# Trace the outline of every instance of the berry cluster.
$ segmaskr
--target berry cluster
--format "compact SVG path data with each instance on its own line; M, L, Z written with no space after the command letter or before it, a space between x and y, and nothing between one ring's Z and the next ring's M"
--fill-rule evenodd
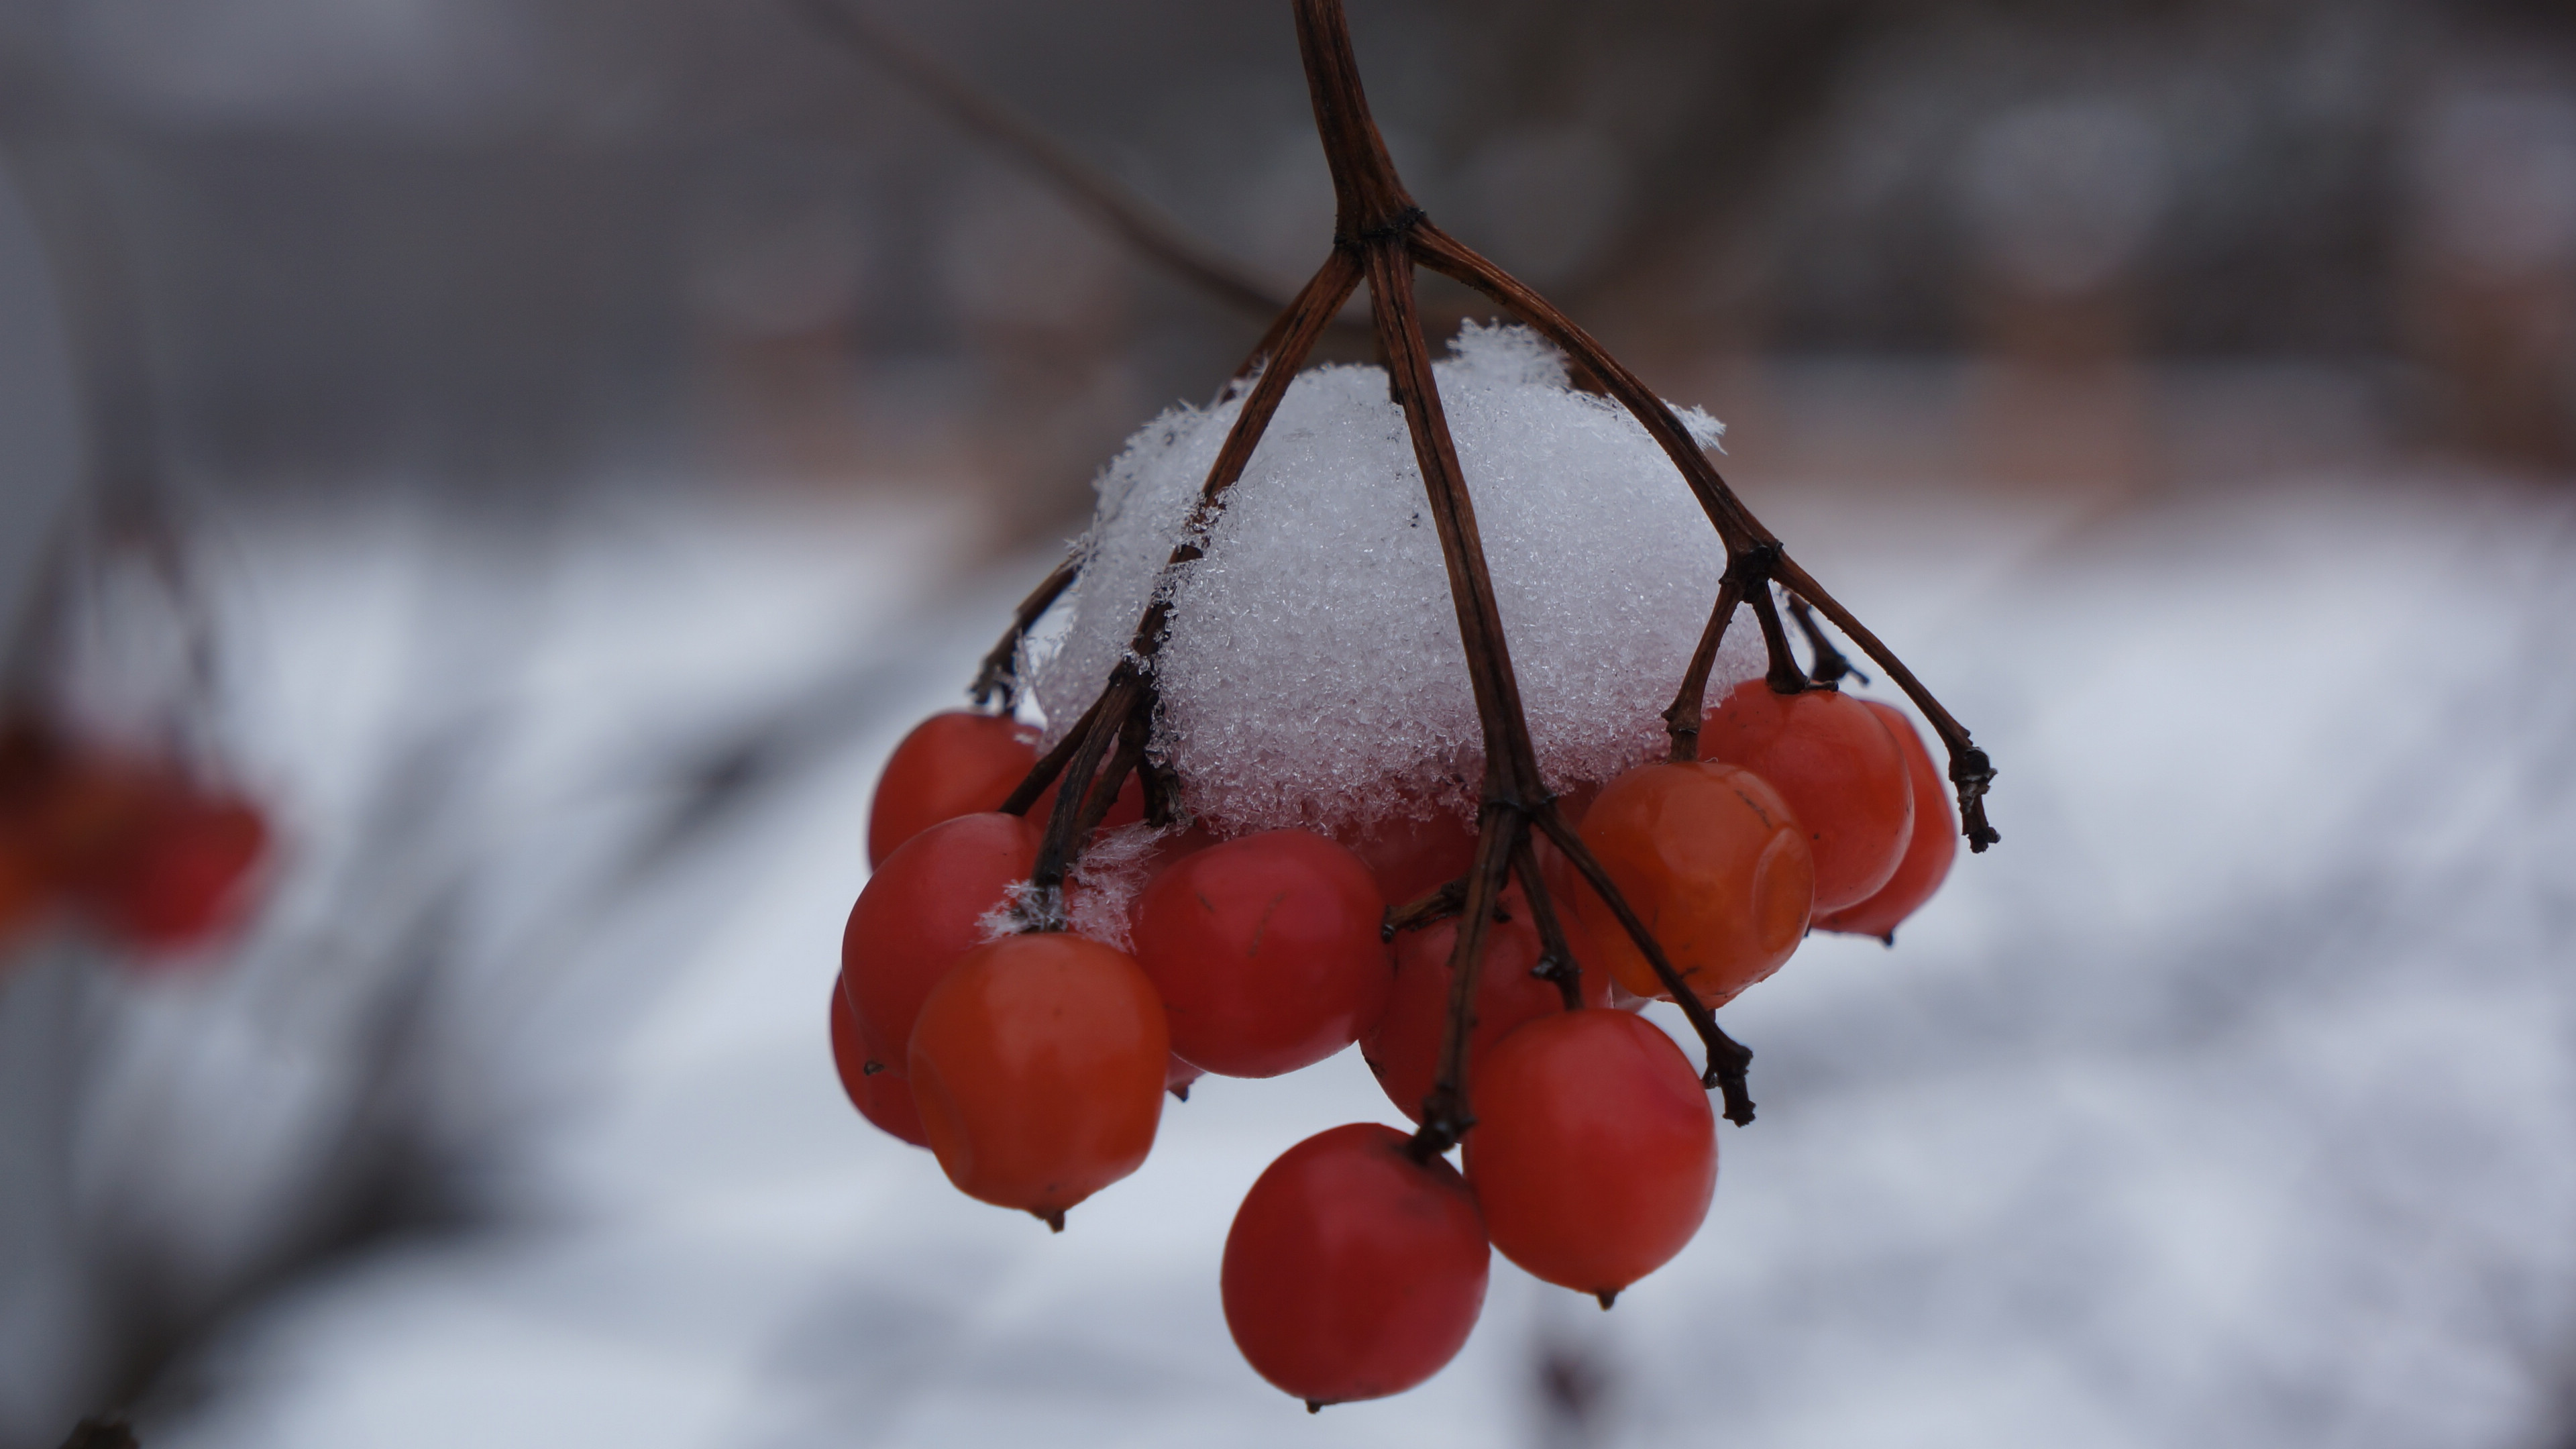
M1460 899L1478 837L1458 822L1399 819L1341 842L1296 829L1237 836L1145 825L1133 776L1100 827L1142 837L1151 877L1125 904L1120 945L1061 931L1022 932L1016 911L1042 850L1038 826L1002 808L1039 763L1036 734L1005 715L935 715L906 738L885 768L868 826L874 873L850 914L831 1014L832 1048L850 1098L877 1127L933 1152L960 1191L1063 1225L1065 1211L1142 1165L1166 1089L1182 1099L1197 1076L1277 1077L1358 1044L1394 1106L1423 1121L1439 1075ZM1260 1177L1237 1217L1222 1270L1227 1319L1251 1364L1282 1389L1317 1404L1375 1397L1419 1384L1461 1347L1483 1301L1488 1243L1538 1278L1610 1299L1686 1246L1706 1213L1716 1177L1715 1113L1681 1049L1630 1010L1668 992L1598 895L1576 890L1561 852L1535 851L1573 914L1547 926L1519 887L1503 894L1476 970L1467 1059L1473 1090L1463 1175L1390 1128L1355 1123L1301 1142ZM1810 927L1885 935L1930 896L1948 870L1958 836L1941 777L1912 725L1892 707L1822 688L1780 696L1757 678L1708 712L1694 762L1643 764L1562 803L1621 895L1650 920L1682 982L1711 1008L1778 969Z
M258 807L239 794L203 781L175 764L86 745L24 718L0 725L0 947L59 911L70 913L141 960L169 959L214 939L238 917L268 846L268 826Z
M1560 311L1429 222L1402 186L1369 117L1339 0L1291 0L1338 205L1333 251L1236 375L1233 420L1109 678L1048 745L1015 721L1026 636L1097 552L1096 539L1031 593L972 691L983 712L934 717L899 746L879 787L868 835L875 870L849 916L831 1031L845 1086L870 1121L931 1151L961 1191L1062 1225L1067 1209L1135 1170L1151 1148L1166 1089L1182 1099L1197 1075L1277 1076L1357 1044L1414 1133L1350 1124L1300 1142L1255 1181L1228 1235L1221 1290L1235 1340L1258 1373L1311 1406L1398 1393L1439 1370L1474 1326L1494 1249L1543 1280L1612 1300L1694 1237L1714 1193L1717 1116L1749 1124L1748 1051L1718 1027L1712 1011L1781 966L1811 928L1886 936L1939 886L1962 835L1983 850L1991 763L1926 689L1734 496L1679 416ZM1192 817L1161 701L1165 641L1191 624L1178 602L1248 464L1317 339L1364 282L1388 395L1403 417L1424 499L1409 521L1438 537L1482 739L1474 825L1394 811L1321 811L1313 819L1360 819L1339 837ZM1727 550L1708 621L1664 720L1670 755L1564 789L1541 773L1471 500L1412 291L1417 266L1456 277L1547 340L1670 460ZM1852 670L1815 624L1819 613L1888 674L1945 744L1960 814L1908 718L1836 687ZM1768 670L1708 703L1714 662L1739 611L1760 627ZM1631 1007L1671 999L1702 1044L1705 1069ZM1783 598L1813 645L1813 666L1799 667L1782 621Z

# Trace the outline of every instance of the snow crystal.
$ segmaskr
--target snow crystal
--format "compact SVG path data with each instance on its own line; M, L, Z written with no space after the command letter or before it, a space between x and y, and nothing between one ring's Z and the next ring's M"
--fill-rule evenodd
M1299 375L1197 560L1170 582L1173 622L1160 654L1156 749L1179 773L1188 810L1228 834L1293 825L1342 830L1396 813L1471 812L1482 760L1481 739L1443 560L1403 418L1378 367L1333 365ZM1605 778L1662 748L1662 715L1705 621L1725 560L1721 542L1667 456L1617 403L1570 388L1561 355L1526 329L1468 324L1435 372L1474 505L1540 765L1556 789ZM1079 716L1122 656L1242 400L1239 391L1210 408L1175 407L1137 433L1096 482L1100 500L1067 621L1030 670L1036 701L1057 732ZM1761 652L1749 619L1739 618L1714 673L1714 689L1759 672ZM1722 427L1702 410L1675 411L1696 440L1713 446Z
M1130 907L1163 861L1157 848L1178 829L1138 824L1097 832L1083 847L1060 897L1062 913L1073 932L1123 951L1133 951ZM988 943L1021 933L1034 912L1031 896L1038 888L1025 881L1007 885L1003 899L977 920L978 940Z

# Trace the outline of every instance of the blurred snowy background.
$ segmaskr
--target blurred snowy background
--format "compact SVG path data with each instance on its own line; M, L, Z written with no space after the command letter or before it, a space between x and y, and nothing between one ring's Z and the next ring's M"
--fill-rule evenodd
M1606 1314L1503 1268L1467 1353L1422 1391L1310 1418L1243 1368L1221 1328L1215 1262L1235 1200L1272 1155L1319 1128L1392 1113L1353 1054L1282 1082L1203 1084L1141 1173L1080 1210L1065 1238L969 1201L844 1104L824 1050L824 1005L877 765L919 716L954 703L1009 606L1080 526L1091 471L1162 405L1207 397L1259 324L1126 250L1021 167L788 6L669 0L10 0L0 12L0 604L16 628L52 525L111 477L147 476L176 501L223 666L200 722L274 811L283 841L268 906L226 950L148 975L69 933L21 943L0 971L0 1445L38 1449L111 1409L163 1446L1208 1444L1937 1446L2291 1444L2557 1449L2576 1443L2576 160L2576 27L2556 5L2388 0L1534 4L1353 0L1353 23L1394 153L1433 216L1560 298L1666 394L1729 423L1727 472L1759 512L1926 676L1998 760L1999 850L1963 862L1897 950L1824 938L1727 1016L1756 1052L1757 1126L1726 1132L1718 1208L1695 1245ZM1282 291L1322 253L1330 205L1282 5L886 3L873 12Z

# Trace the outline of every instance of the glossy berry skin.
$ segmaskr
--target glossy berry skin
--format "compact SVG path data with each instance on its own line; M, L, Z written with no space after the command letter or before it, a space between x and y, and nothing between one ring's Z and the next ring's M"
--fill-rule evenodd
M983 918L1004 902L1008 888L1027 879L1034 869L1039 843L1038 829L1018 816L986 813L958 817L931 827L897 849L871 876L848 917L842 948L842 973L867 1058L900 1073L916 1016L941 975L984 940Z
M0 826L0 951L6 951L19 935L31 928L41 919L52 900L51 886L35 856Z
M1457 1171L1438 1158L1418 1164L1407 1153L1405 1135L1373 1123L1329 1129L1296 1145L1267 1168L1248 1193L1228 1234L1221 1270L1221 1294L1229 1327L1245 1359L1268 1382L1313 1406L1402 1393L1431 1377L1462 1348L1482 1308L1491 1257L1476 1200Z
M1037 732L1008 717L954 711L934 715L915 728L895 749L882 773L870 809L867 843L870 867L880 865L901 845L930 826L961 815L997 810L1038 761Z
M1391 950L1379 939L1386 901L1356 855L1312 832L1291 829L1260 833L1206 848L1175 861L1154 879L1136 907L1135 958L1160 989L1177 1055L1210 1072L1236 1077L1268 1077L1290 1072L1332 1056L1375 1024L1384 1009L1392 979Z
M1668 1261L1694 1237L1712 1201L1717 1169L1715 1118L1706 1094L1681 1050L1656 1025L1625 1012L1589 1009L1533 1020L1503 1039L1470 1079L1475 1126L1465 1139L1466 1176L1478 1195L1495 1248L1537 1278L1607 1298Z
M268 828L258 809L240 797L206 792L178 778L156 781L142 810L113 845L102 851L81 882L81 896L101 929L131 947L147 953L179 952L204 944L234 923L248 904L252 877L268 850Z
M848 1097L866 1120L890 1135L917 1147L928 1147L905 1075L885 1069L872 1074L865 1071L865 1055L843 986L836 979L830 1004L830 1043L838 1075Z
M1402 906L1464 874L1472 863L1476 841L1475 828L1446 811L1432 810L1424 819L1403 815L1390 816L1352 834L1344 841L1369 871L1389 905Z
M1880 701L1865 700L1861 703L1879 716L1906 756L1915 812L1908 844L1897 870L1885 886L1864 901L1828 914L1820 913L1814 923L1815 929L1880 937L1892 945L1895 929L1936 893L1954 863L1961 832L1948 781L1933 760L1916 729L1901 711Z
M1418 1123L1422 1105L1435 1080L1446 1021L1451 976L1448 965L1458 925L1453 919L1397 935L1395 979L1383 1017L1363 1041L1364 1056L1393 1105ZM1529 1020L1563 1011L1562 995L1554 984L1531 974L1541 955L1541 940L1517 886L1503 894L1505 920L1495 922L1487 934L1486 957L1480 969L1469 1048L1470 1081L1487 1053L1507 1034ZM1609 986L1600 971L1586 970L1579 987L1586 1006L1605 1006ZM1554 897L1562 914L1564 897ZM1569 937L1578 928L1568 920Z
M1068 933L1011 936L971 951L944 976L925 1002L912 1036L908 1061L911 1091L929 1144L954 1185L973 1198L1038 1214L1060 1228L1063 1212L1140 1167L1152 1146L1164 1097L1170 1043L1155 986L1124 952Z
M1691 764L1649 764L1629 771L1606 786L1579 830L1584 841L1690 988L1712 1007L1771 974L1795 951L1808 925L1815 873L1805 834L1769 785L1749 771L1705 759ZM1587 886L1576 889L1575 907L1601 957L1622 987L1639 996L1667 996L1663 983L1604 902Z
M1859 700L1830 689L1811 689L1787 696L1775 693L1758 677L1735 687L1703 720L1698 754L1753 771L1771 786L1808 835L1815 866L1814 910L1821 915L1856 904L1883 888L1895 872L1912 834L1912 788L1903 752L1880 718Z

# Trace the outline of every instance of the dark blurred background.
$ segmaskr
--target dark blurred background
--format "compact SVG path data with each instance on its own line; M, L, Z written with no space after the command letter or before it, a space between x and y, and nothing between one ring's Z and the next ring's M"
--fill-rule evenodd
M0 603L22 629L59 521L138 498L200 565L174 603L224 645L222 681L160 688L281 823L271 903L215 968L178 987L62 936L14 947L0 1008L0 1446L52 1445L82 1413L132 1412L153 1444L1274 1442L1307 1426L1237 1418L1245 1375L1199 1302L1230 1201L1267 1153L1329 1120L1175 1112L1163 1191L1202 1229L1096 1227L1105 1260L1018 1258L840 1108L815 1035L869 780L902 727L952 701L1013 599L1082 525L1093 471L1156 410L1210 397L1263 322L1119 240L1055 182L795 0L0 0ZM1766 1119L1742 1138L1685 1307L1626 1300L1610 1328L1508 1287L1457 1370L1332 1442L1752 1443L2569 1444L2576 812L2565 783L2576 457L2576 12L2537 0L1595 0L1352 0L1352 27L1391 152L1431 216L1558 300L1665 394L1729 422L1729 477L1901 645L1997 753L2002 850L1967 863L1903 970L1825 943L1751 1012ZM863 10L1284 297L1325 254L1332 208L1284 4L876 0ZM70 606L94 652L179 627L102 585ZM1365 1073L1316 1099L1371 1112Z
M1202 394L1254 326L1124 253L1001 155L785 4L186 1L19 2L2 29L18 178L40 213L85 204L124 250L173 459L242 486L282 490L425 469L470 490L580 477L718 473L788 480L927 465L1071 511L1090 468L1144 410ZM1475 6L1397 0L1354 16L1392 148L1427 207L1662 375L1716 358L1783 354L2320 364L2366 399L2351 422L2401 446L2455 449L2510 466L2561 467L2571 455L2569 259L2576 254L2576 25L2547 3L1942 3L1938 0ZM927 49L1286 291L1319 257L1328 215L1285 16L1272 5L881 5L878 12Z

